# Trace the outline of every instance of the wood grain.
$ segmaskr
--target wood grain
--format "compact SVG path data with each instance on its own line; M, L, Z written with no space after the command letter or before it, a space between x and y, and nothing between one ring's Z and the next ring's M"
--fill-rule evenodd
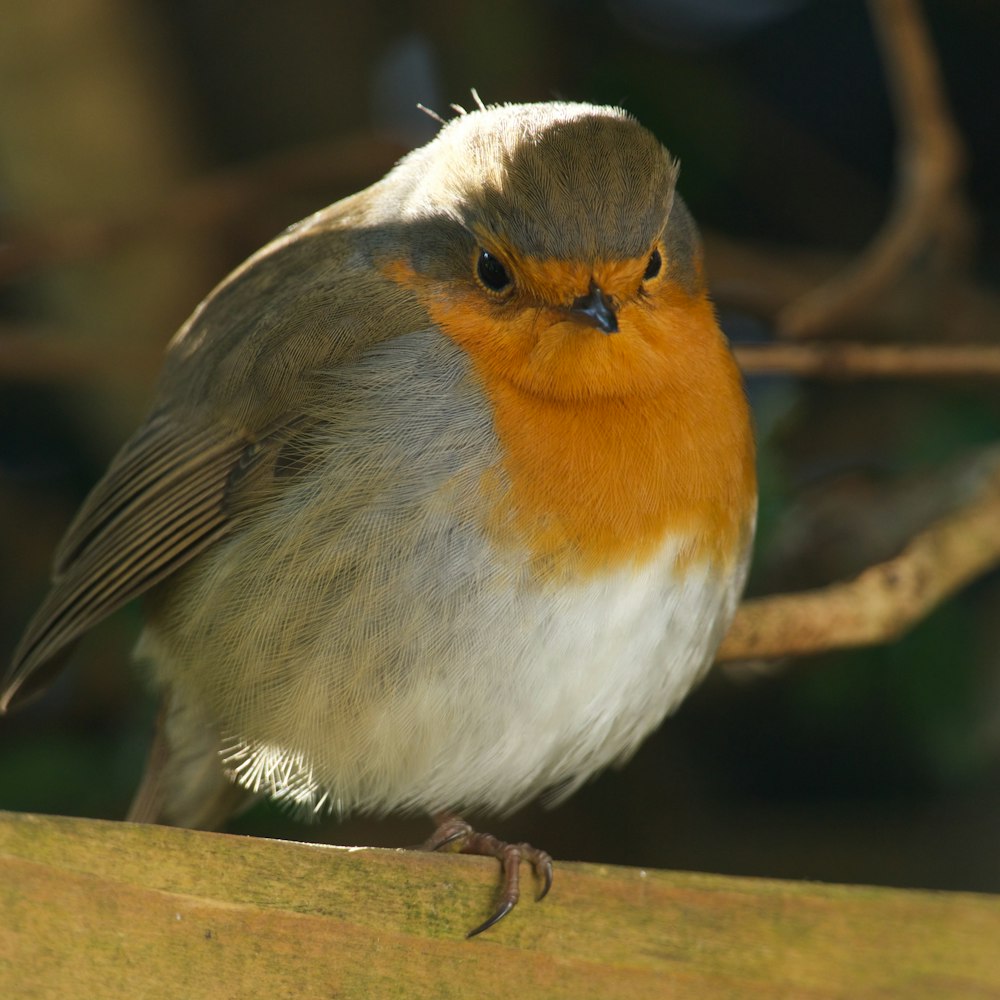
M440 998L856 997L1000 997L1000 900L996 897L812 884L571 864L559 864L554 891L542 905L527 900L503 924L471 942L462 935L489 911L496 880L495 864L484 859L385 850L336 848L112 822L0 813L0 995L12 997L115 998L375 997Z

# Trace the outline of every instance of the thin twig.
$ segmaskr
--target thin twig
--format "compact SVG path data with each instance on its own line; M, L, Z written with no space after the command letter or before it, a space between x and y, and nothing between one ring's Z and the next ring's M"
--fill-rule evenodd
M1000 345L871 345L863 343L836 342L832 343L777 343L735 346L734 352L744 372L749 375L778 374L839 380L870 378L972 378L997 379L1000 375Z
M806 592L745 600L717 656L720 661L765 659L875 644L897 638L955 591L1000 564L1000 450L987 451L971 477L956 487L967 494L963 503L912 539L897 557L868 568L853 580Z
M777 319L780 331L791 336L815 335L845 324L891 286L928 246L941 241L952 247L958 241L955 234L966 230L968 215L959 187L964 161L962 142L952 121L932 44L917 0L869 0L869 6L885 64L898 129L897 188L894 206L881 231L854 264L784 308Z
M824 276L849 265L850 256L821 250L808 251L736 240L711 230L704 235L713 298L723 309L757 318L766 327L774 327L778 313L787 303L812 290ZM929 343L976 343L1000 328L1000 295L965 274L955 274L947 289L947 309L926 309L927 277L912 269L884 291L862 311L851 317L848 329L853 340L869 339L883 342L919 339Z

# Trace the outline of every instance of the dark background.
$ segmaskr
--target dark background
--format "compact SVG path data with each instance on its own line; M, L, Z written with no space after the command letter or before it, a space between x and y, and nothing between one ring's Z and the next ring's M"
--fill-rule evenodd
M450 101L471 106L473 85L487 102L563 98L622 104L656 132L682 161L680 188L707 233L738 238L749 247L846 255L862 247L886 213L892 192L895 134L879 55L864 3L795 0L561 2L364 4L295 0L280 5L231 0L39 0L8 5L0 46L0 655L6 658L42 593L53 550L74 509L142 414L165 342L202 296L234 265L287 223L380 177L402 151L431 137L436 125L414 107L418 100L447 116ZM621 771L606 773L553 812L538 805L488 826L496 834L533 841L563 859L880 884L1000 891L1000 574L994 571L891 646L766 665L720 667ZM967 457L999 436L1000 386L986 382L818 382L772 377L749 382L761 443L761 527L751 592L767 593L820 585L889 555L936 512ZM122 816L140 772L154 708L127 656L140 620L134 607L92 633L46 698L0 722L0 808L113 818ZM938 0L925 5L955 117L969 149L968 185L977 236L969 271L986 296L995 295L1000 258L1000 145L996 123L1000 6L990 0ZM264 804L232 824L237 832L392 846L416 843L429 832L423 818L298 825ZM768 324L730 308L720 294L725 329L736 339L770 337ZM949 337L946 325L919 335Z

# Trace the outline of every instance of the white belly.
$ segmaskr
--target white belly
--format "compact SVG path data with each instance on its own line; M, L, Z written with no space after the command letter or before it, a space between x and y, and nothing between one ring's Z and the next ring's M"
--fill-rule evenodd
M409 641L398 648L399 670L376 669L350 652L364 642L364 622L355 622L354 636L332 618L326 633L311 644L311 654L288 664L263 655L249 627L244 648L231 649L225 688L218 685L218 662L210 674L201 659L180 670L177 645L146 629L143 652L186 703L205 706L204 721L219 734L221 754L231 775L251 791L263 792L303 810L372 811L484 808L494 811L510 809L545 790L564 795L608 763L627 758L705 672L733 612L742 582L742 571L723 582L705 567L689 567L680 578L673 569L676 546L670 543L652 563L549 593L484 588L477 600L465 600L437 618L440 628L421 611ZM256 615L260 629L285 612L278 607Z
M392 747L388 758L398 763L383 785L362 796L364 807L474 808L509 809L546 789L558 796L569 793L598 769L628 757L705 672L735 606L737 585L723 586L704 568L693 568L677 579L672 570L676 547L670 544L653 564L565 589L554 598L548 594L507 598L507 608L491 607L491 623L469 644L458 643L429 682L417 685L378 719L371 732L370 753ZM336 787L318 767L316 777L325 787ZM331 778L338 762L331 760Z

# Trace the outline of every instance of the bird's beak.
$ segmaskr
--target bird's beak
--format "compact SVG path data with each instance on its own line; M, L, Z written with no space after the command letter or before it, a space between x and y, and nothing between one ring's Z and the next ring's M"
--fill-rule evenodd
M570 307L570 313L607 334L618 332L618 325L617 316L609 300L599 286L592 282L588 294L577 298Z

